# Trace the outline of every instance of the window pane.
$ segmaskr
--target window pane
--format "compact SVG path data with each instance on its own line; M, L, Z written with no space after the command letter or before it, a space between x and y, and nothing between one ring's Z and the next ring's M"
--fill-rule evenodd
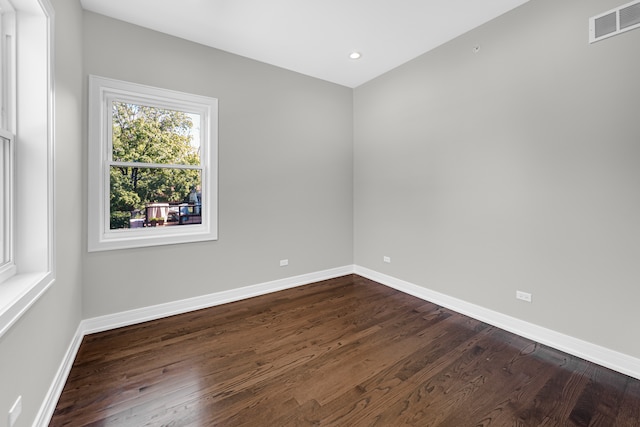
M157 168L143 168L119 166L111 166L110 173L110 229L138 228L158 225L158 220L162 219L163 226L194 224L201 224L202 204L201 188L202 182L202 175L200 170L192 169Z
M10 153L10 142L7 138L0 137L0 267L6 264L10 261L10 228L11 211L10 200L10 184L11 180Z
M112 160L118 162L133 162L190 165L200 165L200 116L196 114L130 103L118 102L112 102Z

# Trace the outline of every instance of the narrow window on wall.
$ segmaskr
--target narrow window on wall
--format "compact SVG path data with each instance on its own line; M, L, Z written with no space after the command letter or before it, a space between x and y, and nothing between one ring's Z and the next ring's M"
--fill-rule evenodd
M49 0L0 0L0 283L0 337L15 323L55 281L54 233L54 163L53 100L52 55L54 19L54 9Z
M0 47L0 192L0 282L15 274L13 235L14 205L13 200L15 180L14 175L14 123L13 119L15 108L14 54L14 13L7 2L0 1L0 32L1 36Z
M10 276L14 272L13 257L12 231L13 207L12 199L13 189L13 137L2 130L0 134L0 216L2 219L0 225L0 278L3 280Z
M217 238L217 99L97 77L90 76L89 217L89 250L93 251L213 240Z

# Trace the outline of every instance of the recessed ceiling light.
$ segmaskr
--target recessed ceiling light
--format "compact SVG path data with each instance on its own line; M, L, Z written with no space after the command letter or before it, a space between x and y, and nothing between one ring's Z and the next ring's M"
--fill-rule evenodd
M362 57L361 53L356 51L354 51L349 54L349 58L354 60L359 59Z

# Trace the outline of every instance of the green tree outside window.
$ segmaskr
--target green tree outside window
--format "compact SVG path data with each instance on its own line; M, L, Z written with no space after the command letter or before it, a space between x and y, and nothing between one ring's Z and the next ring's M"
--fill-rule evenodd
M197 126L199 117L185 112L123 102L112 102L112 160L110 170L110 229L128 228L130 219L138 213L143 214L146 206L155 203L175 203L188 202L190 193L202 183L199 139Z

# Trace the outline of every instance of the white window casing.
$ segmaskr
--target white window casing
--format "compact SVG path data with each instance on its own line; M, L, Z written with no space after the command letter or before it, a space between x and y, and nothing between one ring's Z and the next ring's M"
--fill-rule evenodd
M14 213L14 158L13 153L14 149L14 135L3 129L0 129L0 234L0 284L15 274L16 270L13 254L14 242L13 243Z
M14 244L13 237L14 223L15 163L14 158L15 136L15 111L16 107L15 98L15 13L13 8L7 0L0 0L0 284L16 273L14 258Z
M0 337L4 334L35 302L53 283L55 278L54 187L54 120L53 101L54 97L53 76L53 8L49 0L0 0L0 8L3 12L1 53L2 57L2 108L3 166L9 164L10 171L3 170L3 186L4 210L9 204L8 215L3 213L4 239L10 261L0 273Z
M89 122L88 251L97 251L185 243L217 239L217 126L218 108L217 99L96 76L89 76ZM200 117L200 166L196 167L190 166L189 169L197 169L201 172L202 212L201 223L174 227L110 229L110 167L122 164L112 160L112 110L114 102L129 103L195 114ZM179 170L182 165L166 165L135 163L139 167L153 167L164 166Z

